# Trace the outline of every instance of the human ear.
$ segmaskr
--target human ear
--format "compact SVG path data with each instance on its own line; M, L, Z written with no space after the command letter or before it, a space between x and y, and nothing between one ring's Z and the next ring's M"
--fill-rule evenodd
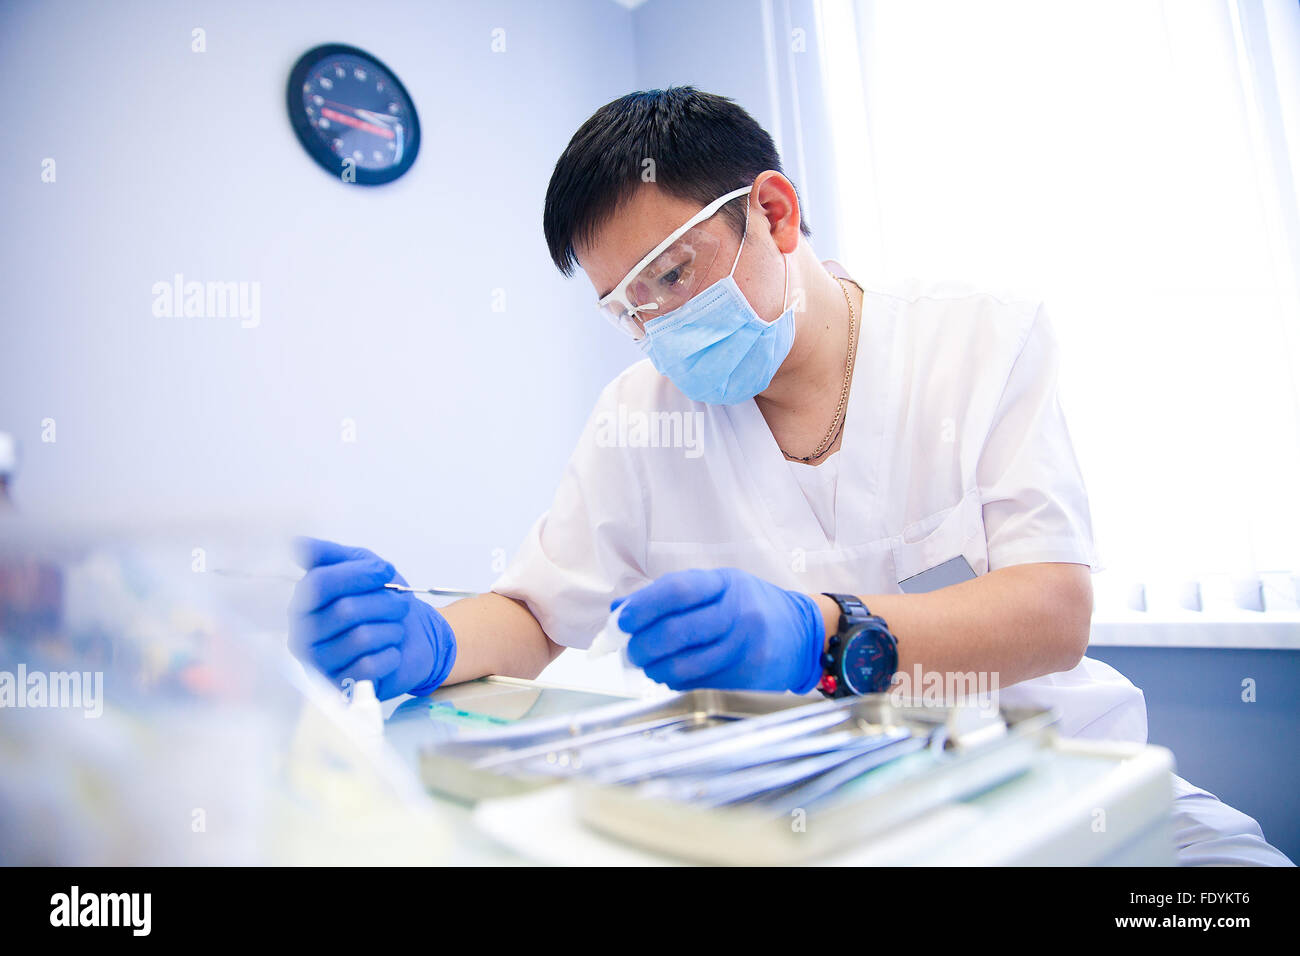
M798 199L794 186L785 176L773 170L769 170L762 173L755 179L751 197L756 196L758 207L767 222L769 232L779 251L787 255L795 251L799 240L801 218Z

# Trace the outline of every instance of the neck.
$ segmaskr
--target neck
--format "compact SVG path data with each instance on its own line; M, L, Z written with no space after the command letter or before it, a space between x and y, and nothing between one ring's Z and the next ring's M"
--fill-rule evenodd
M791 412L810 409L832 392L836 402L843 382L848 356L849 309L845 301L844 286L826 270L808 244L802 242L790 259L790 295L795 297L802 291L803 312L796 312L796 336L790 352L767 388L755 399L763 411ZM860 292L849 282L847 286L856 313L860 316Z

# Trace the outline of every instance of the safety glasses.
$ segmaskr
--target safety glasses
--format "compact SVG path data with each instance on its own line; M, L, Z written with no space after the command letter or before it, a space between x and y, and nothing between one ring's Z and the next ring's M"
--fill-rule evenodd
M722 243L717 236L701 227L703 223L717 213L725 204L750 193L752 187L747 186L726 194L706 206L666 238L644 257L610 293L599 300L597 305L613 325L638 341L646 337L643 322L665 314L681 306L701 289Z

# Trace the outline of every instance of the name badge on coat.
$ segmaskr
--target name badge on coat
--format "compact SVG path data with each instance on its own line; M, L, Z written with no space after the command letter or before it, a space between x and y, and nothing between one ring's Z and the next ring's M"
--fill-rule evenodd
M913 575L900 582L899 587L904 593L915 594L928 592L975 578L975 573L964 556L959 555L934 567Z

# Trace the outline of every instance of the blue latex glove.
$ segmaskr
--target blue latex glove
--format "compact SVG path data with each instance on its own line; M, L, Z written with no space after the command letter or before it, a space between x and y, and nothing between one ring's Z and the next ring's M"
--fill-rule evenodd
M824 617L810 595L782 589L740 569L685 570L668 574L628 596L619 616L619 627L630 635L627 651L630 660L654 680L679 690L697 688L811 691L821 679L825 631Z
M417 696L432 691L444 681L454 665L457 648L452 628L436 609L406 593L384 588L385 582L406 583L391 564L367 550L310 538L298 538L295 543L306 575L297 583L290 606L289 648L300 660L314 666L340 685L344 678L375 681L376 694L382 701L408 692Z

